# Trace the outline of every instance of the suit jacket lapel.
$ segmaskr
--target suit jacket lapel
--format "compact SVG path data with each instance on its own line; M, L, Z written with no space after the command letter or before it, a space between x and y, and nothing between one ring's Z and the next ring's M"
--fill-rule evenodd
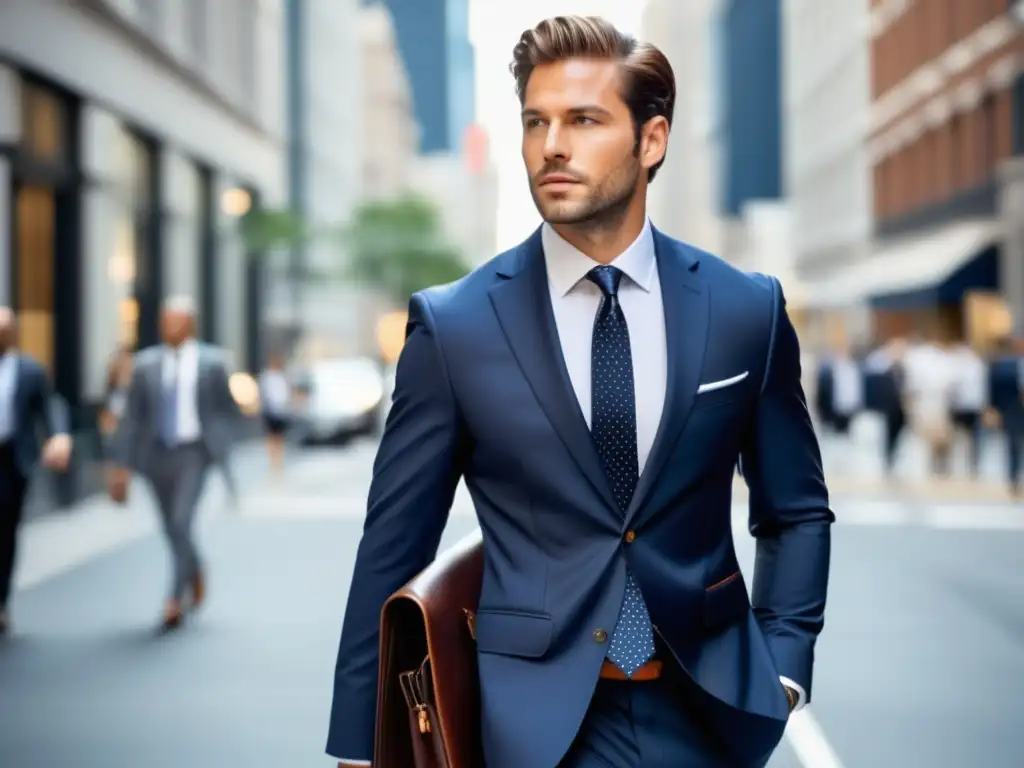
M709 286L698 276L699 261L679 243L665 236L655 229L653 233L666 324L667 378L666 398L661 420L650 454L626 516L626 525L632 520L649 494L674 447L691 411L701 376L709 332Z
M531 237L506 257L506 263L499 268L500 282L491 289L490 296L501 326L516 359L547 417L586 477L613 508L617 506L571 383L562 353L551 304L540 232L539 228Z

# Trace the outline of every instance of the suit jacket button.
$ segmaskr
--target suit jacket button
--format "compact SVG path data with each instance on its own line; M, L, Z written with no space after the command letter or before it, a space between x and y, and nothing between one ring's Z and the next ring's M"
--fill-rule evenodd
M594 638L597 643L604 643L607 639L607 632L602 629L598 629L594 631Z
M627 544L631 544L636 538L636 533L632 530L628 530L624 536L624 540Z

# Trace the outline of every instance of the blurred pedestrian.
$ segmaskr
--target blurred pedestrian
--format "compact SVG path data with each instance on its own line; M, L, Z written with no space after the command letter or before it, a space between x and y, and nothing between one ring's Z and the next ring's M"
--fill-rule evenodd
M123 414L125 409L132 376L134 349L125 343L115 350L108 365L104 402L99 415L99 430L107 443L116 432L118 424Z
M213 464L227 465L230 448L240 431L243 416L231 392L223 353L195 340L196 310L191 298L179 297L165 301L161 321L163 343L144 350L138 354L125 410L112 445L113 464L109 479L111 497L120 502L126 500L131 468L145 476L153 487L173 561L171 589L163 611L162 628L169 631L181 625L186 610L200 607L206 592L205 569L193 538L193 523L208 468Z
M989 370L989 401L992 409L998 416L999 424L1004 435L1007 448L1007 478L1011 494L1018 496L1024 495L1024 355L1015 346L1012 339L1006 338L998 343Z
M968 444L968 465L971 476L976 478L980 470L982 439L982 415L987 406L988 386L988 371L985 361L967 342L959 341L949 349L950 361L953 367L954 382L951 405L952 409L952 422L956 432L964 433Z
M945 477L950 471L950 452L953 434L952 414L954 393L957 385L957 375L947 344L936 336L909 346L904 358L906 411L911 428L923 441L927 447L931 474Z
M272 472L276 475L280 474L283 468L287 431L290 425L292 400L292 389L285 370L284 357L276 352L270 355L266 369L260 375L259 384L261 413L266 435L268 456Z
M870 407L882 415L884 426L883 447L883 463L887 477L891 478L894 472L902 435L906 426L906 376L904 362L907 346L906 339L894 338L868 354L864 364L866 387L870 393L869 401Z
M36 360L16 350L17 328L15 313L9 307L0 307L0 635L10 632L9 602L16 556L18 528L21 521L30 478L40 458L44 466L60 471L67 471L72 451L69 416L65 403L53 393L46 371ZM36 431L41 425L48 437L40 450Z

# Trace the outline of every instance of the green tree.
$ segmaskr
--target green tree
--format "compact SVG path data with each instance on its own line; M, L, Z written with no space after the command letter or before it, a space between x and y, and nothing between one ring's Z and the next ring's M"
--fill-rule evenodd
M345 278L380 291L400 305L404 305L413 293L433 285L448 283L465 275L469 269L460 254L444 237L438 210L431 202L416 196L408 195L396 199L364 202L354 211L348 226L313 232L294 216L286 212L272 211L253 213L243 221L242 231L249 247L259 251L327 238L338 239L339 268L328 274L309 275L314 280Z

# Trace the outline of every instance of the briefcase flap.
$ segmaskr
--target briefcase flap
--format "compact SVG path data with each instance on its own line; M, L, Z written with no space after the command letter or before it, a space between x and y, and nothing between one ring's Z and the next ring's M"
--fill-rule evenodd
M433 720L428 737L441 739L450 768L476 768L483 766L479 722L479 692L475 645L472 635L472 623L479 600L483 568L482 536L476 531L439 555L435 561L387 601L381 615L380 673L374 767L379 768L407 768L416 765L410 736L408 692L403 693L399 675L422 668L431 678L424 687L433 699L429 707ZM427 656L430 664L422 664Z

